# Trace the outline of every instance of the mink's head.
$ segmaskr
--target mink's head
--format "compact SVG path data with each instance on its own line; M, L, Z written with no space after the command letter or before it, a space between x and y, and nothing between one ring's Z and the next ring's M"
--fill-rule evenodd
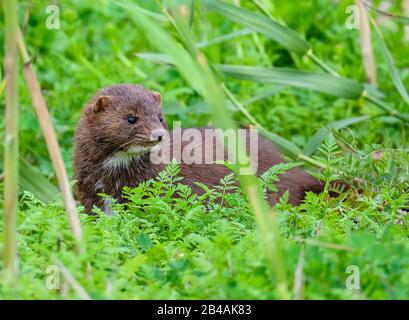
M124 84L122 85L116 85L100 90L91 100L86 107L84 116L90 132L91 132L95 142L116 151L135 152L139 150L147 150L160 143L165 136L166 132L167 126L162 110L162 105L161 96L158 92L150 91L142 86Z

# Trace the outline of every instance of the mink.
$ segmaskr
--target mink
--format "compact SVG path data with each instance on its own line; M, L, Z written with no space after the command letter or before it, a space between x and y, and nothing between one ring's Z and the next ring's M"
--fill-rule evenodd
M133 187L148 179L155 178L166 167L166 163L158 163L150 157L153 150L160 150L167 139L170 150L188 145L189 141L175 141L172 132L168 134L166 120L163 113L161 95L155 91L151 91L140 85L126 84L118 84L99 90L85 106L75 134L74 143L74 170L77 183L76 188L76 195L88 214L92 214L94 205L106 212L110 212L109 205L99 194L103 193L122 203L122 190L124 186ZM292 168L281 176L276 185L278 192L267 191L267 199L271 205L275 204L287 189L289 193L289 202L293 205L298 205L304 198L307 191L318 193L322 192L324 186L322 182L298 168ZM191 187L194 193L202 194L203 190L198 184L203 184L211 188L220 184L220 180L232 171L221 163L186 162L180 161L180 174L183 178L181 182ZM284 158L273 144L262 137L257 136L258 150L257 175L261 174L274 165L285 162ZM209 147L205 144L209 142L203 138L206 130L216 130L209 128L198 128L202 138L196 143L204 155L208 147L213 149L222 140L218 140ZM246 139L246 144L248 147L251 139ZM223 151L223 157L227 158L228 154ZM181 129L181 134L190 129Z

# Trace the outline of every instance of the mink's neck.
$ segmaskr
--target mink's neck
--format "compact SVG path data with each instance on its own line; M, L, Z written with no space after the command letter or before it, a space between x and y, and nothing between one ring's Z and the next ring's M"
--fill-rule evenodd
M115 198L120 199L123 187L135 187L140 183L149 179L156 177L162 168L160 165L156 165L151 161L149 152L139 153L130 153L101 142L93 140L91 148L90 144L87 149L90 153L87 158L90 160L84 170L89 172L89 183L94 185L95 193L104 193Z

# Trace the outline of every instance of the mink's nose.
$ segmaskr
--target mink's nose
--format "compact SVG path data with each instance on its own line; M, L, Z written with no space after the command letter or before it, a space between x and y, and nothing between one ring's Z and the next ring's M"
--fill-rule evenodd
M156 129L151 132L150 139L152 141L156 141L161 142L165 135L166 134L166 130L162 129Z

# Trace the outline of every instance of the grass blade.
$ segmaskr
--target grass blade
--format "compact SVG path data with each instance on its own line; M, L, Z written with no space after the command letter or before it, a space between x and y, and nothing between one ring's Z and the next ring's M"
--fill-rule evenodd
M307 155L303 153L300 148L290 141L278 135L267 130L259 123L256 120L244 107L244 105L240 103L228 89L224 86L225 93L235 107L246 116L249 121L259 130L259 134L268 140L272 142L279 148L281 152L289 157L294 160L301 160L312 165L321 168L325 166L321 162L311 158Z
M243 106L246 106L261 100L269 98L273 96L281 91L286 88L286 86L280 85L262 92L243 102Z
M403 0L402 7L403 5L403 10L405 14L405 15L409 15L409 0ZM407 24L404 28L404 33L405 41L407 42L409 41L409 20L408 22L408 26Z
M58 193L58 189L50 182L34 167L28 162L24 158L20 157L19 164L19 176L18 180L19 186L21 190L25 190L31 192L35 197L44 202L48 202L54 199L56 194ZM0 85L0 97L1 97L6 87L6 82L4 78ZM4 158L3 150L0 149L0 158ZM0 170L3 170L3 163L0 163Z
M327 125L327 128L322 128L318 129L316 133L309 139L303 151L305 155L310 155L314 153L322 143L330 132L329 128L340 129L349 126L349 125L365 121L374 117L375 116L361 116L359 117L355 117L341 120L332 122Z
M294 300L303 300L304 298L304 277L305 279L303 267L304 269L304 247L302 247L299 256L295 272L294 279L294 286L293 288Z
M195 43L197 48L204 48L212 45L219 44L234 38L250 34L253 32L248 29L243 29L208 40ZM164 54L148 52L142 52L140 53L136 53L136 57L137 56L142 59L160 64L172 64L171 58L168 55Z
M34 167L24 159L20 157L19 168L19 182L21 190L26 190L31 192L37 198L42 201L46 203L53 200L59 192L55 185L50 182Z
M63 278L72 288L82 301L83 300L92 300L92 299L88 293L74 277L71 273L59 259L55 257L51 258L55 264L58 268Z
M225 3L221 1L213 0L207 0L203 2L207 8L213 11L217 12L234 21L266 36L276 41L291 52L309 57L314 63L327 72L337 77L337 73L334 71L326 64L313 54L313 51L309 43L294 31L279 24L270 18ZM383 110L387 107L384 103L378 103L379 101L370 93L366 93L365 99ZM355 82L356 88L352 93L350 97L352 99L357 99L363 92L363 85ZM392 110L391 115L398 118L403 121L408 122L407 116L402 116L396 110ZM406 96L400 85L399 86L402 95ZM356 87L360 86L360 90ZM361 93L357 94L358 90Z
M249 121L259 130L260 135L267 139L271 141L285 154L293 159L297 159L301 153L301 149L291 142L267 130L260 124L256 120L249 112L245 109L243 104L239 102L226 86L222 85L227 96L235 107L246 116Z
M270 132L266 130L262 129L261 131L260 129L260 135L271 141L286 155L293 159L297 159L300 155L302 152L300 148L291 142L274 133Z
M82 237L81 227L77 213L75 201L72 194L71 189L63 160L61 155L59 146L55 131L52 124L50 115L37 78L31 63L31 60L26 49L21 31L18 30L17 38L18 40L18 45L24 64L23 70L27 85L32 98L33 106L40 124L55 171L64 202L65 207L69 220L73 236L76 241L79 249Z
M378 42L381 49L382 54L386 63L392 79L395 86L398 91L406 103L409 104L409 96L407 91L400 77L397 69L395 66L393 58L389 50L388 49L382 34L379 28L374 20L370 18L375 30L375 34Z
M31 192L34 195L40 200L44 202L48 202L54 199L58 193L58 189L42 175L39 171L23 158L20 157L19 162L19 176L18 181L20 189ZM0 149L0 158L3 158L3 153ZM2 165L0 165L0 169L4 169Z
M360 25L359 30L360 36L361 50L363 63L367 81L371 84L376 84L376 68L371 39L371 32L368 18L368 14L364 5L360 0L355 0L359 10L359 21Z
M136 53L136 56L144 60L149 61L160 64L173 64L172 60L171 59L168 55L164 54L147 52L143 52L139 53Z
M18 210L18 167L19 163L18 159L18 131L19 115L18 106L19 102L18 87L18 71L16 58L17 56L17 32L18 12L17 1L13 0L7 0L3 1L5 17L5 53L6 100L6 111L4 153L4 252L4 259L5 279L6 283L14 283L17 279L18 268L17 261L17 240L16 221Z
M204 48L212 45L219 44L234 38L251 34L252 30L245 28L240 30L239 30L208 40L199 42L196 44L198 48Z
M302 55L306 54L310 48L310 44L306 41L294 31L284 26L265 16L231 5L221 1L213 0L206 0L202 3L210 10L221 14L227 18L247 27L252 30L260 33L274 40L287 49L292 52Z
M279 84L308 89L336 96L341 98L352 99L357 99L362 95L364 88L362 84L346 78L338 77L328 74L303 71L294 69L271 67L272 68L260 67L237 66L229 65L215 65L216 69L229 76L239 79L248 80L256 82Z

